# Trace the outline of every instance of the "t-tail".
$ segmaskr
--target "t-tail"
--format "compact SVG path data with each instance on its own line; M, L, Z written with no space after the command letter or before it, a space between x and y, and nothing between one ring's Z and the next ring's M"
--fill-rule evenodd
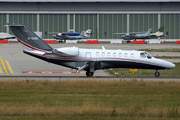
M90 37L91 33L91 29L88 29L84 34L85 37L88 38Z
M163 37L164 36L165 37L167 35L164 35L164 27L163 26L161 27L157 30L157 32L150 34L150 36L153 40L153 38Z
M157 32L159 31L160 32L164 32L164 26L163 26L159 28Z
M8 24L9 27L13 33L16 37L20 44L22 45L23 49L28 50L35 50L45 52L51 51L54 49L51 47L46 43L32 31L27 27L25 25L19 24Z
M156 36L157 34L157 38L158 37L164 36L164 27L160 27L155 34Z
M146 33L145 35L148 36L150 36L150 34L152 30L152 28L150 28Z

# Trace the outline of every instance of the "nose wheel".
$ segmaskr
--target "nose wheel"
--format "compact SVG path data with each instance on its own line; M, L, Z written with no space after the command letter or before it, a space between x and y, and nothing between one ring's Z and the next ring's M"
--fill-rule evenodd
M160 75L160 74L157 70L154 75L156 76L154 77L159 77Z
M87 77L92 77L94 73L92 72L87 71L86 74Z

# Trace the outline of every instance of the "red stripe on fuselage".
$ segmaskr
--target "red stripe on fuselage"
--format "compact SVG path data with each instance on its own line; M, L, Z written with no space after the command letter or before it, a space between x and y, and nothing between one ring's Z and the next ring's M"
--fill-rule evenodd
M89 61L87 60L92 61L100 61L105 59L108 60L114 59L119 60L121 60L133 62L137 62L146 64L150 64L153 65L153 63L152 63L141 61L129 59L119 58L112 58L108 57L110 58L106 57L99 59L80 59L74 58L76 59L72 58L64 58L58 57L54 57L43 55L36 53L32 52L30 53L35 54L39 56L50 58L62 60L80 60L87 61L85 60Z
M67 73L72 74L76 74L76 72L64 72L62 71L63 72L59 71L61 72L55 71L22 71L22 73L43 73L48 74L46 73L52 74L50 73L59 74L69 74ZM86 72L77 72L79 74L83 73L84 74Z

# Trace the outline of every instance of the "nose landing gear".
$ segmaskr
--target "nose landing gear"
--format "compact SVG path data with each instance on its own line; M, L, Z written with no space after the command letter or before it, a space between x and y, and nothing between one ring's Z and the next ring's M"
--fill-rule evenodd
M154 73L155 77L159 77L160 75L160 74L156 69L155 75Z
M87 71L86 74L87 77L92 77L94 73L89 71Z

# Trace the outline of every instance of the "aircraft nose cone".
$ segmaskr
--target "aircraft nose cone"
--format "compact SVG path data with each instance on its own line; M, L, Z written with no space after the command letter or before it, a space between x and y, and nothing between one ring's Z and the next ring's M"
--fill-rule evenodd
M175 64L172 63L167 61L165 61L163 62L164 66L168 69L172 69L175 68Z
M175 64L171 63L169 63L168 68L171 69L175 68Z
M175 68L175 64L172 63L164 60L158 59L157 63L161 66L165 68L166 69L171 69Z

